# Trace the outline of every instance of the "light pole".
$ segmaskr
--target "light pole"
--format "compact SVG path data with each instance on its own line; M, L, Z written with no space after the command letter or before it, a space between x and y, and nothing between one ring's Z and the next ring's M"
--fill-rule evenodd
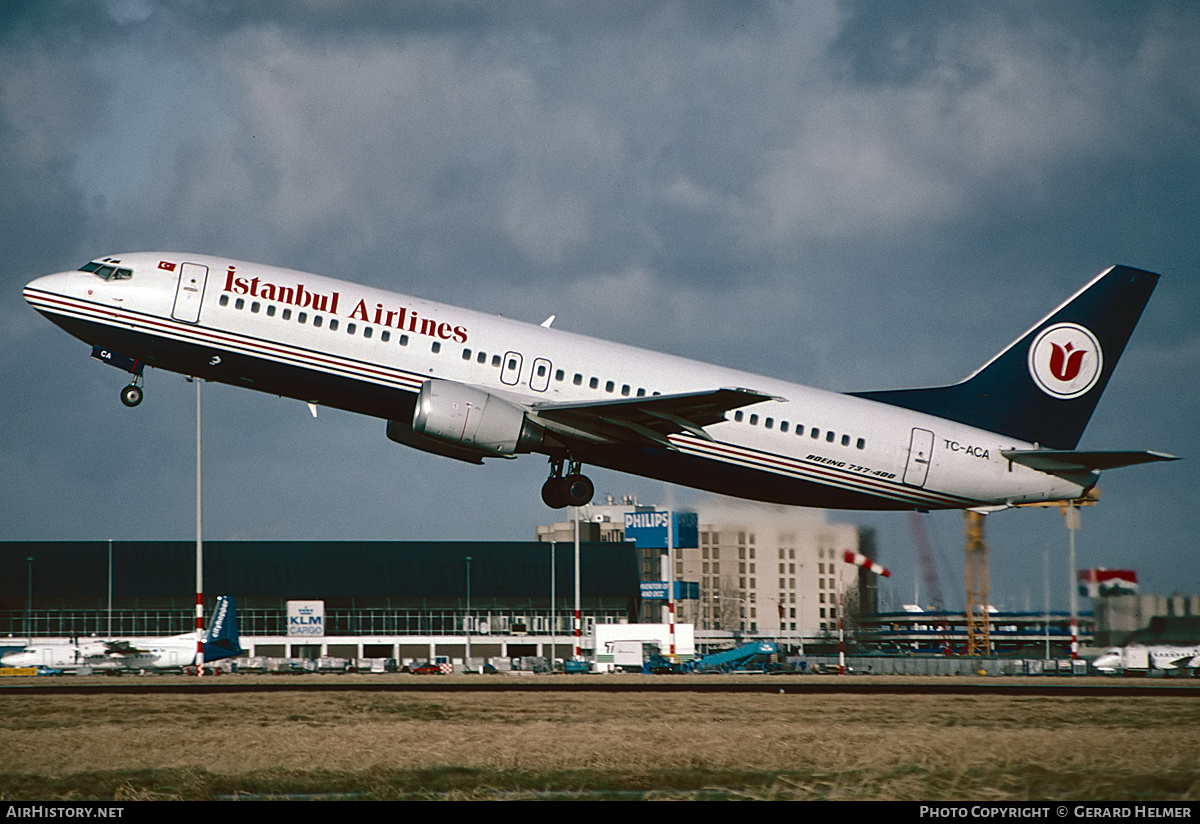
M466 639L465 648L465 658L464 662L466 671L470 671L471 643L470 630L471 608L471 582L470 573L472 556L465 556L466 566L466 614L464 617L464 627Z
M197 651L196 655L197 677L203 676L204 663L203 572L202 506L202 432L201 409L201 378L193 377L196 389L196 430L195 435L196 457L196 601L195 611Z
M108 539L108 551L107 555L108 565L108 581L107 604L107 633L110 638L112 637L112 599L113 577L112 555L113 547L113 539Z
M26 612L25 629L27 637L31 640L32 632L32 572L33 556L27 556L27 595Z
M555 671L556 655L556 574L556 543L552 538L551 542L550 563L550 663L551 674Z

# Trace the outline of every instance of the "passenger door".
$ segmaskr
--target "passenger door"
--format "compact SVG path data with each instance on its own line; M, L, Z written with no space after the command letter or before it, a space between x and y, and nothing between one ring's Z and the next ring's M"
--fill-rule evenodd
M911 436L908 460L903 480L905 484L918 487L923 487L926 481L931 460L934 436L931 431L918 428L913 428Z
M199 264L189 263L182 263L172 315L175 319L190 323L198 323L203 294L206 283L208 271L207 267Z

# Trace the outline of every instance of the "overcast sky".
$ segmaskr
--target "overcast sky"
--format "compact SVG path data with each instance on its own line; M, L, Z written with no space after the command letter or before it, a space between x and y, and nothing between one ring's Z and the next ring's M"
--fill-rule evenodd
M177 375L149 370L144 404L129 411L117 399L124 374L88 358L89 348L40 318L20 297L24 282L108 254L146 249L200 252L302 269L536 322L556 313L558 327L841 391L943 384L963 378L1107 265L1122 263L1159 272L1163 277L1080 448L1165 450L1189 460L1106 473L1100 505L1084 513L1079 565L1137 568L1147 593L1200 592L1195 487L1187 480L1200 450L1200 325L1196 271L1200 199L1200 6L1192 2L881 2L724 3L186 2L13 2L0 4L0 278L4 440L0 441L0 539L186 539L194 535L194 388ZM224 386L205 385L206 537L217 539L532 539L535 526L562 517L539 502L546 464L539 455L475 468L387 442L383 422L327 409L314 421L303 404ZM1041 608L1043 551L1051 549L1056 605L1066 605L1065 529L1057 512L1024 510L989 516L993 602L1010 609ZM898 600L910 600L918 570L906 514L830 513L830 519L875 526ZM944 591L962 606L962 516L931 515ZM704 506L707 495L596 470L597 494L636 494L644 501Z

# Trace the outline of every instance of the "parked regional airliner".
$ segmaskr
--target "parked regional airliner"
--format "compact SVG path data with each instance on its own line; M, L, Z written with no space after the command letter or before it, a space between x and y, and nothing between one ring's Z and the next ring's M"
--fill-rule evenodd
M1153 670L1192 670L1200 668L1200 645L1185 646L1132 644L1128 646L1110 648L1091 663L1096 670L1107 673L1148 671Z
M392 441L471 463L535 452L548 455L551 469L541 495L550 507L586 504L594 489L580 467L586 463L730 495L776 503L846 509L993 509L1020 503L1080 498L1093 488L1102 469L1173 458L1159 453L1076 451L1076 446L1159 276L1124 266L1112 266L964 381L946 387L839 394L552 329L553 319L534 325L296 271L192 254L149 252L99 258L75 270L37 278L24 289L25 299L54 323L93 346L93 355L134 375L120 396L132 408L143 398L143 368L149 366L301 400L382 418Z
M116 639L90 639L56 643L43 641L0 656L0 665L8 667L46 666L68 670L77 670L84 667L108 671L175 670L195 665L197 650L196 632L190 632L176 636ZM219 596L208 629L203 636L204 663L208 665L218 660L239 656L244 652L240 646L236 609L232 597Z

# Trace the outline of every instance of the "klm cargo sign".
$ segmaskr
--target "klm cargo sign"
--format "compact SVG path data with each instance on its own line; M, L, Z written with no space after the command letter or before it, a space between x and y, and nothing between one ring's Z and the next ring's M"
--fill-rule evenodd
M626 541L632 540L638 548L667 548L668 534L668 525L672 526L674 548L694 548L698 546L698 518L696 513L692 512L653 511L625 513L624 529Z
M287 636L324 637L324 601L287 601L287 608L288 621Z

